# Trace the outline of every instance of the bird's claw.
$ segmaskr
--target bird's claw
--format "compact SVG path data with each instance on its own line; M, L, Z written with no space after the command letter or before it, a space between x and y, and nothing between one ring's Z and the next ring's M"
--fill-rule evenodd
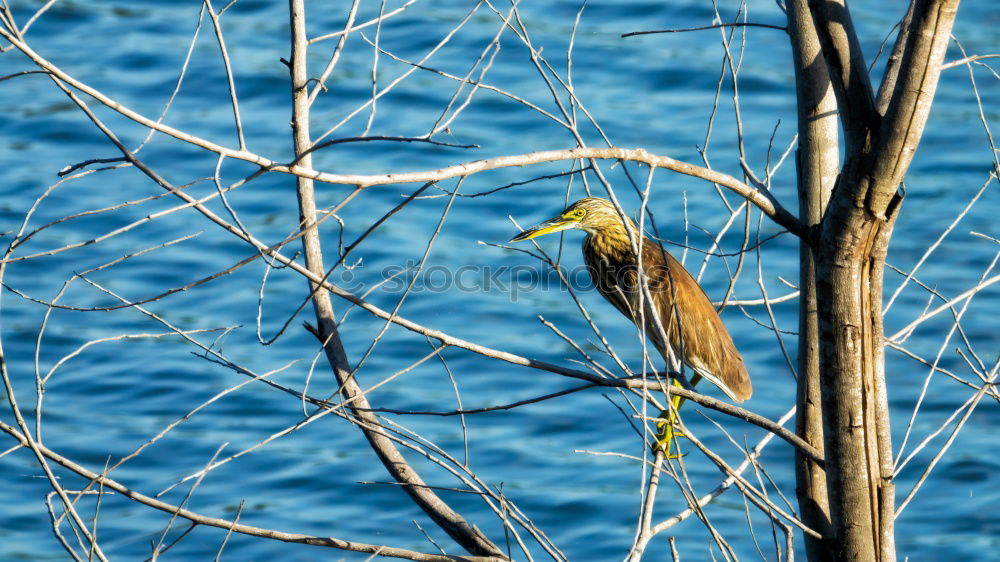
M675 460L687 455L685 454L680 454L679 450L675 453L671 450L675 448L674 441L675 439L687 437L683 433L676 428L677 420L677 415L675 411L664 410L659 416L660 420L656 423L658 431L656 441L653 445L653 452L662 451L666 459Z

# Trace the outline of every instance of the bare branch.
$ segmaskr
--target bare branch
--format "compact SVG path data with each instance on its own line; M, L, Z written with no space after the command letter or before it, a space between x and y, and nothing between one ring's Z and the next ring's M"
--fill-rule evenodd
M849 9L845 0L827 0L820 2L808 2L822 49L821 53L830 70L829 74L837 98L841 121L846 134L848 154L864 145L865 139L877 125L878 115L875 110L875 103L862 50L855 31Z
M698 27L655 30L630 32L620 35L624 38L634 36L651 34L678 33L732 27L753 27L766 28L788 32L786 27L768 24L745 22L737 22L735 23L721 23Z
M237 533L289 542L321 546L411 560L431 562L455 562L459 561L482 562L500 562L507 559L500 557L479 556L461 557L424 553L400 548L363 543L331 537L321 537L280 531L247 525L228 520L206 516L153 498L136 491L114 480L89 470L43 445L38 445L39 452L47 459L87 479L91 480L132 500L167 513L175 514L194 523L218 528ZM31 447L28 439L14 427L0 421L0 430L6 433L20 443L22 447Z

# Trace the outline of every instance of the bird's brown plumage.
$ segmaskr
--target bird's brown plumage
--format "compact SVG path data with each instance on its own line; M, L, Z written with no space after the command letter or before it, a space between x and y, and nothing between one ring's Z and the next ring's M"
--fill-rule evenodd
M557 217L519 236L517 240L528 238L540 233L571 228L582 229L588 233L583 243L583 255L597 289L614 306L637 325L642 321L647 335L658 350L666 357L667 351L663 336L664 331L670 348L684 363L719 387L734 400L743 401L752 395L752 386L744 363L720 317L701 287L679 262L657 244L641 235L638 239L642 255L641 266L646 275L651 305L648 299L640 299L641 289L637 272L638 263L625 226L638 234L637 229L627 218L623 218L609 201L598 198L587 198L576 202ZM645 303L643 315L638 310L640 301ZM652 314L655 309L660 321Z

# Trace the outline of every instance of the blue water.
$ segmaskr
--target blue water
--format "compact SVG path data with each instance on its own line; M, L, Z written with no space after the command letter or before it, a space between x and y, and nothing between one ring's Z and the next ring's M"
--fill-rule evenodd
M469 466L490 486L498 486L573 560L615 560L625 555L634 534L642 472L633 460L577 452L584 450L642 455L643 447L618 409L622 396L593 389L537 404L467 417ZM576 94L614 144L699 163L723 57L717 31L620 39L625 31L710 24L710 2L591 2L586 5L576 33L572 79ZM330 415L209 472L187 504L199 513L231 519L242 500L241 523L434 552L413 519L450 553L461 553L395 486L384 484L387 475L355 428ZM98 342L59 366L46 385L41 436L46 445L95 471L121 458L186 412L246 378L199 356L199 349L174 336ZM197 21L199 2L64 2L56 3L27 33L33 48L70 74L144 115L157 118L173 87ZM191 334L238 364L288 386L324 397L335 388L322 358L309 378L318 345L299 324L312 316L308 308L273 345L261 346L255 330L259 291L264 280L261 333L273 337L306 296L304 280L287 269L267 270L260 260L225 277L145 306L181 330L233 330ZM196 236L87 275L89 279L129 299L146 298L226 269L253 251L193 211L165 215L96 245L10 264L3 283L38 299L52 300L73 274L181 237ZM1000 559L1000 464L995 453L1000 407L985 397L897 524L897 551L911 560ZM965 67L945 72L925 137L907 177L908 193L891 246L889 263L908 271L982 185L993 162ZM33 75L0 82L0 227L6 245L33 203L70 163L117 155L113 147L45 76ZM568 295L557 288L513 291L509 286L412 292L399 312L410 320L490 347L573 367L578 355L537 320L539 314L581 343L594 337ZM482 90L438 140L479 146L475 149L379 142L340 145L315 154L315 168L340 173L380 173L431 169L485 157L575 146L566 129L505 96ZM301 403L264 385L250 384L203 409L112 475L134 489L152 495L204 466L224 443L223 456L242 451L303 419ZM240 0L222 16L249 149L278 161L290 160L289 97L286 68L288 27L285 3ZM525 225L560 210L569 180L564 177L530 183L477 198L456 198L425 265L443 273L467 265L540 270L532 257L477 242L502 243L515 232L508 215ZM794 137L795 100L787 39L779 30L749 29L739 83L747 160L761 174L774 128L773 164ZM43 499L51 488L28 451L0 456L0 559L64 559L66 555L52 535ZM335 271L334 281L365 291L381 280L385 268L420 259L449 199L433 189L388 221L352 253L350 271ZM222 63L207 16L181 89L164 122L225 146L237 146ZM970 231L996 237L1000 198L993 183L917 274L921 282L950 298L975 285L997 252L997 244ZM748 363L756 391L747 407L775 419L794 403L794 384L780 347L762 307L725 310L724 317ZM651 205L662 237L704 250L729 215L711 185L660 170L653 177ZM455 377L465 409L504 404L571 387L562 377L447 348L441 355ZM54 310L42 335L37 368L44 373L89 341L129 334L161 334L165 328L137 311L93 312ZM37 207L29 230L71 214L163 194L134 168L93 173L59 186ZM454 93L454 81L419 70L378 101L370 134L416 136L427 134ZM0 316L4 358L23 412L35 416L35 347L47 308L5 291ZM294 230L297 218L293 179L272 173L228 194L245 228L272 244ZM103 550L114 559L146 559L170 516L113 495L101 500L98 533ZM418 60L469 12L469 2L421 2L384 24L379 44L404 59ZM945 346L938 366L970 381L979 381L955 348L992 366L999 349L1000 290L995 284L974 298L960 321L967 343L956 333ZM353 36L313 111L314 136L338 122L371 94L372 47ZM454 410L455 392L440 359L433 358L370 395L376 407L417 410ZM165 196L44 229L14 254L23 257L96 237L179 203ZM214 155L158 135L138 154L161 175L199 197L213 194ZM748 531L743 498L730 490L705 512L741 559L775 558L770 525L753 507ZM508 29L485 81L554 113L559 111L521 44ZM524 2L520 13L535 45L564 77L565 56L579 2ZM484 5L427 65L462 77L498 30L497 16ZM424 337L391 326L357 376L367 388L432 351ZM890 349L888 382L897 449L929 369ZM939 374L934 376L904 453L938 428L974 391ZM954 32L970 55L998 52L1000 13L990 0L966 0ZM369 188L340 211L347 243L419 186L413 184ZM364 559L360 555L233 535L224 550L227 559ZM762 277L770 297L785 295L797 277L797 246L788 234L764 244ZM664 560L670 534L686 561L720 555L703 524L691 518L653 540L646 559ZM591 290L580 297L617 352L635 369L640 365L633 328ZM851 5L869 61L905 6L895 0ZM730 87L727 80L708 149L713 167L739 174ZM461 421L454 417L389 416L461 459L465 456ZM471 175L460 187L467 195L569 168L560 163ZM355 308L340 329L351 361L358 361L384 323ZM934 359L954 321L947 312L923 324L904 344L913 353ZM164 556L180 560L213 557L226 532L199 526ZM444 491L442 496L500 545L505 537L496 517L472 495ZM887 335L910 323L928 305L927 291L910 283L885 319ZM791 448L772 442L762 464L784 495L795 500ZM737 464L740 452L692 404L684 419L704 441ZM905 496L951 432L951 425L907 465L897 480L899 500ZM987 121L996 133L1000 95L997 78L980 65L974 72ZM58 301L78 308L113 305L114 299L77 279ZM311 37L343 28L343 9L314 2L309 8ZM710 259L702 284L713 298L722 298L736 259ZM721 473L694 452L684 462L699 495L715 488ZM143 141L143 129L93 102L96 112L130 148ZM621 168L600 163L626 209L638 209L638 199ZM791 158L774 175L774 194L790 209L796 208ZM750 253L734 295L759 299L756 254ZM667 518L687 505L669 481L660 491L655 520ZM763 431L706 411L740 443L756 444ZM433 486L457 486L448 474L412 453L408 457ZM749 21L784 24L773 2L753 2ZM779 329L796 330L796 304L790 301L772 307ZM410 67L380 56L377 82L383 87ZM350 188L317 185L320 208L339 204ZM335 262L340 227L331 220L323 226L327 263ZM326 40L310 51L311 71L320 73L335 44ZM0 76L32 68L22 55L0 55ZM246 164L225 161L220 174L225 185L254 171ZM365 132L367 109L333 134L344 138ZM368 300L391 311L400 293L376 289ZM563 264L579 266L578 236L569 234ZM22 25L41 2L13 2L15 17ZM722 241L725 252L739 250L742 218ZM165 501L182 502L190 482L164 495ZM588 145L602 145L592 125L580 126ZM357 21L374 18L379 3L364 3ZM94 516L93 495L79 502L84 519ZM721 2L722 18L731 22L738 6ZM69 489L82 485L78 477L56 471ZM689 251L686 262L693 271L701 266L701 254ZM888 271L887 297L902 279ZM540 244L554 254L560 241L551 237ZM646 171L627 165L640 186ZM229 212L215 199L209 206L226 218ZM795 337L782 338L794 358ZM577 177L570 198L584 194ZM0 419L14 423L5 403ZM779 231L765 221L762 236ZM177 522L167 542L187 526Z

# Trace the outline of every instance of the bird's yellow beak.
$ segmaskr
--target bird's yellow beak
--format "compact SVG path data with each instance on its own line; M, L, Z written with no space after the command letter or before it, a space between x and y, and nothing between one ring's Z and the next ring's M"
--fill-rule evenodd
M573 219L568 219L562 216L559 216L543 222L524 231L511 239L510 242L517 242L534 238L543 235L568 229L575 227L578 221Z

